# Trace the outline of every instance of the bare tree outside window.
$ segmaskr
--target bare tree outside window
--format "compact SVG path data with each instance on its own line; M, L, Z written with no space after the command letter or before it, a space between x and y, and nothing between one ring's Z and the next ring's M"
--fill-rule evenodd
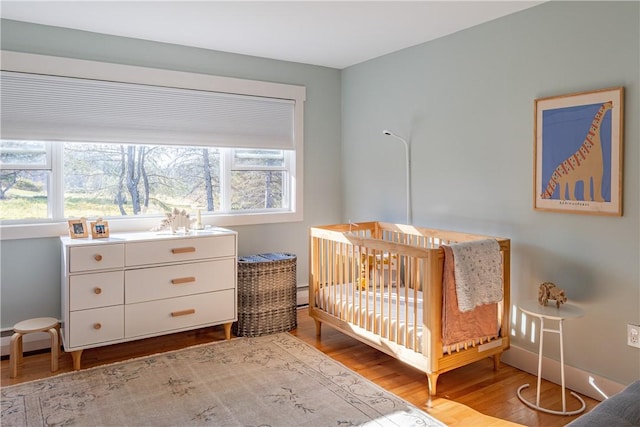
M64 217L115 217L163 214L177 208L189 211L202 210L209 213L267 211L276 209L288 209L288 168L285 151L279 150L232 149L208 147L53 142L49 144L62 144L61 152L62 162L59 171L40 158L45 150L41 146L18 141L1 141L0 198L0 219L5 220L47 218L47 207L56 195L48 194L50 174L62 173L63 188L62 203ZM226 190L230 206L225 207L223 194ZM224 159L231 159L229 166L223 167ZM223 178L224 169L228 171L228 178Z

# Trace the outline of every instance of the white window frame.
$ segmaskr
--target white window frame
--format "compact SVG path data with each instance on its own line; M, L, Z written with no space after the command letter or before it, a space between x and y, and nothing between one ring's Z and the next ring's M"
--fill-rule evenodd
M52 170L52 157L51 142L43 141L36 141L42 143L44 147L44 151L37 151L45 154L45 164L21 163L11 163L3 164L0 159L0 168L10 170L16 169L25 170ZM18 150L24 153L34 150Z
M0 51L0 63L3 70L30 73L54 75L142 84L148 84L198 90L206 90L244 95L287 99L295 101L294 114L294 134L295 156L290 169L291 195L290 210L286 212L244 212L227 214L203 215L203 222L208 225L217 226L230 226L302 221L303 217L303 165L304 103L306 96L306 89L302 86L225 77L116 64L7 51ZM0 224L0 240L47 237L67 234L67 223L50 221L11 225ZM109 220L111 233L147 230L158 224L158 218L129 217ZM60 178L51 184L50 195L59 194L63 190L61 173ZM52 162L56 162L56 156L62 156L61 150L52 148ZM62 144L51 144L54 148Z
M228 151L228 157L224 163L226 165L230 165L224 169L225 176L225 180L230 180L232 171L283 171L290 174L292 169L294 169L292 158L284 149L284 166L263 166L239 165L235 162L233 153L234 149ZM283 196L287 200L283 200L283 204L291 206L290 195L291 194L289 186L290 186L291 179L286 179L283 183ZM230 203L229 197L231 192L227 192L223 202L228 203L223 207L228 210ZM274 212L274 209L269 210Z

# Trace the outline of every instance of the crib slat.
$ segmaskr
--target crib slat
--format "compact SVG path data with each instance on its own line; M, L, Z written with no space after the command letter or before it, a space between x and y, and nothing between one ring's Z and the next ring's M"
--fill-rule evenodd
M357 324L356 317L356 290L359 283L360 278L358 268L357 257L358 255L356 246L351 246L351 265L352 273L351 299L352 303L350 316L349 321L354 324Z

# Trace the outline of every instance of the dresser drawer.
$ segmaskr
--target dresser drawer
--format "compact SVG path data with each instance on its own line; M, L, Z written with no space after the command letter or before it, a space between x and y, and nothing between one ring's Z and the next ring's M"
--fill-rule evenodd
M122 268L124 267L124 254L125 252L123 244L107 244L103 245L95 245L72 247L69 249L70 253L69 260L69 273L88 271Z
M176 330L196 327L202 325L230 322L236 320L236 297L234 288L205 294L201 294L129 305L125 306L125 315L127 320L124 335L128 338L139 336L156 334Z
M110 272L73 275L69 277L69 307L71 311L125 304L124 303L124 271L114 271Z
M235 258L228 258L219 260L140 269L125 271L125 300L127 304L189 295L227 289L235 287Z
M69 345L71 348L96 344L122 339L124 336L124 305L86 310L70 312L69 331Z
M127 244L126 255L126 266L140 266L165 263L199 260L208 258L229 257L235 256L235 235L225 235L197 238L186 238L182 239L178 238L164 239L155 241L133 242Z

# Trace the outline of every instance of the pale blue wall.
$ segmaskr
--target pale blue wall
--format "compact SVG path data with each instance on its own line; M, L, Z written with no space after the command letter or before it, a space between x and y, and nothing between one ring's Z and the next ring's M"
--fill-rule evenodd
M299 85L306 86L304 137L304 218L302 222L253 226L231 227L239 233L239 255L278 251L294 253L298 256L298 285L308 284L308 228L312 225L340 222L341 200L340 172L336 164L339 160L341 136L340 99L340 71L334 69L218 52L207 50L32 24L2 20L1 31L1 48L6 50L158 68ZM16 322L30 317L51 316L60 317L60 251L57 237L44 239L4 240L0 242L1 325L3 329L10 328Z
M584 318L565 322L565 355L567 364L624 384L640 377L640 350L626 345L626 323L640 323L640 258L639 183L640 14L638 2L551 2L421 45L381 57L344 70L342 77L343 115L343 217L357 221L374 219L403 222L405 217L404 152L400 143L380 133L385 127L412 141L413 223L418 225L504 236L512 239L512 301L537 297L537 284L550 280L566 290L570 300L587 309ZM624 217L605 217L533 211L533 107L535 98L613 87L625 86ZM518 314L513 343L537 353L537 345L521 335ZM557 339L549 338L545 355L558 358Z

